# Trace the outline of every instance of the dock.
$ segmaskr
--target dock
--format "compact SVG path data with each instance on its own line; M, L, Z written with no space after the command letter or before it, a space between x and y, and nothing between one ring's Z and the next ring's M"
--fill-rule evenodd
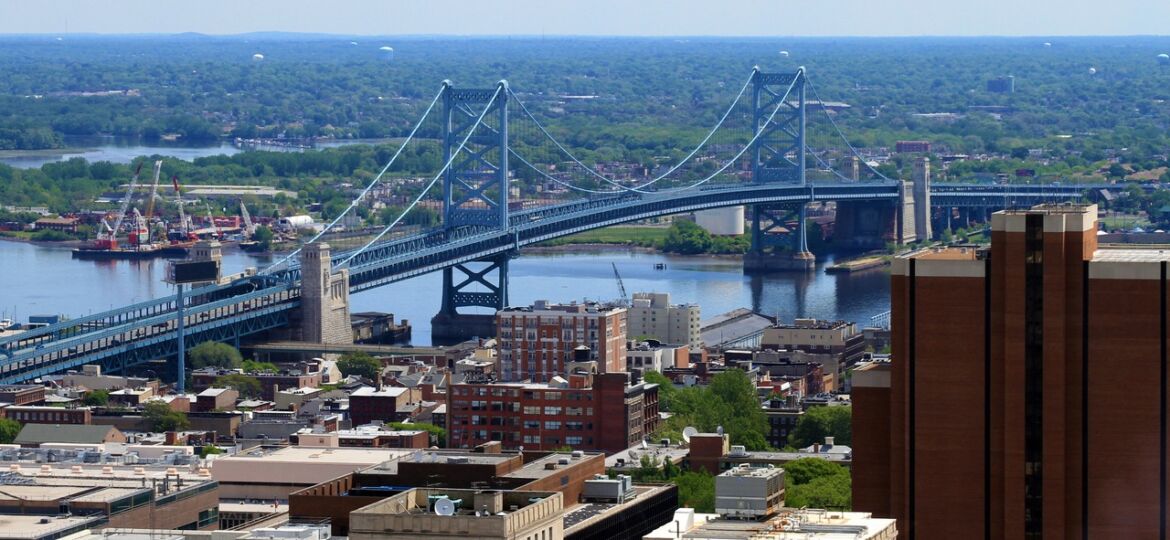
M835 264L825 269L825 272L830 274L837 273L850 273L855 272L888 266L890 262L889 258L885 256L868 256Z

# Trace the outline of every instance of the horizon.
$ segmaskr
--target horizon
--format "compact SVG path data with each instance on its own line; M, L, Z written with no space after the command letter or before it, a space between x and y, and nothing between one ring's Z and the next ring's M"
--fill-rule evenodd
M395 1L353 0L326 7L310 0L254 0L246 3L218 0L193 3L176 0L123 0L118 2L81 0L52 0L38 3L6 2L0 20L0 35L167 35L187 33L227 36L255 33L299 33L364 37L423 36L724 37L792 38L797 37L1075 37L1167 36L1163 21L1170 18L1170 3L1147 0L1116 0L1104 18L1098 5L1086 1L1038 0L1022 3L1011 0L985 0L977 4L963 0L890 0L878 3L861 0L828 0L809 7L789 1L727 0L716 3L700 0L644 0L634 3L617 0L566 1L512 0L500 6L465 0Z

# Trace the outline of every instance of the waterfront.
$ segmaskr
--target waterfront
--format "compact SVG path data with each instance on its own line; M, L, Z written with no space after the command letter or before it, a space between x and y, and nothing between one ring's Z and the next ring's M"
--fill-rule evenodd
M674 302L700 303L704 319L738 307L747 307L789 320L796 316L852 320L865 324L870 317L889 308L889 277L884 269L848 274L825 275L822 268L832 260L822 260L815 274L772 274L764 276L745 276L737 258L673 256L620 249L608 249L587 252L523 254L511 263L510 304L523 306L541 298L559 302L588 299L613 300L619 295L611 263L617 264L628 292L670 292ZM78 316L173 293L173 289L162 281L166 261L73 261L69 249L0 240L0 276L5 276L0 293L0 319L6 316L26 320L29 315L54 314ZM386 311L413 324L414 344L430 344L430 318L437 312L441 299L442 274L437 272L351 296L351 311ZM248 266L263 266L272 259L228 251L223 258L224 273L237 272ZM655 270L657 262L666 265L664 270Z

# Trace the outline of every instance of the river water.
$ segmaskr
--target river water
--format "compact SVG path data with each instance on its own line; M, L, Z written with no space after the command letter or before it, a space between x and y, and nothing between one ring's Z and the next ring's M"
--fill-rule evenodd
M125 164L140 156L160 155L190 161L196 158L217 155L232 155L242 151L229 142L220 142L195 144L173 143L145 143L138 139L95 136L65 136L66 148L58 149L26 151L0 151L0 162L18 168L38 168L47 163L63 161L80 156L90 162L104 161ZM336 147L352 144L372 144L386 141L386 139L354 139L350 140L326 140L317 142L318 148ZM277 151L297 151L265 146L262 150Z
M594 253L525 253L510 263L510 304L524 306L538 299L562 302L587 299L612 300L619 295L611 264L616 264L628 292L669 292L673 302L698 303L704 319L742 306L788 320L800 316L868 322L870 317L889 309L889 276L883 269L853 274L823 274L824 259L813 274L744 275L739 259L667 255L619 249L605 249ZM0 240L0 317L26 321L29 315L52 314L79 316L174 293L172 287L162 281L166 264L163 259L143 261L73 261L69 249ZM385 311L412 322L415 345L430 344L430 318L439 310L441 274L436 272L351 296L352 311ZM224 273L238 272L249 266L263 267L271 258L230 251L223 255ZM659 262L666 266L661 271L654 268Z

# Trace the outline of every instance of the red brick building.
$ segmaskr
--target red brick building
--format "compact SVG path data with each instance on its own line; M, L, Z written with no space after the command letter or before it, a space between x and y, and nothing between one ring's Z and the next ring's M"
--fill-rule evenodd
M618 452L636 444L655 430L659 419L658 385L641 383L630 385L627 373L573 374L566 379L558 378L547 384L525 383L473 383L452 385L449 391L447 428L450 448L470 448L489 441L499 441L504 448L513 449L523 446L527 450L548 450L564 446L576 449Z
M895 150L898 153L929 153L931 149L931 143L927 141L896 141Z
M626 365L626 309L596 303L576 304L549 304L544 301L538 301L530 307L503 309L496 314L498 352L501 380L546 382L557 376L567 374L566 365L576 359L579 347L588 348L588 359L596 362L598 373L622 372Z
M1170 346L1170 315L1167 280L1170 251L1153 247L1097 246L1096 206L1076 205L999 212L993 216L991 249L952 248L924 250L896 259L892 268L892 360L886 387L879 369L854 381L854 510L884 512L886 506L910 538L990 537L1001 538L1157 538L1170 505L1167 499L1168 350Z

